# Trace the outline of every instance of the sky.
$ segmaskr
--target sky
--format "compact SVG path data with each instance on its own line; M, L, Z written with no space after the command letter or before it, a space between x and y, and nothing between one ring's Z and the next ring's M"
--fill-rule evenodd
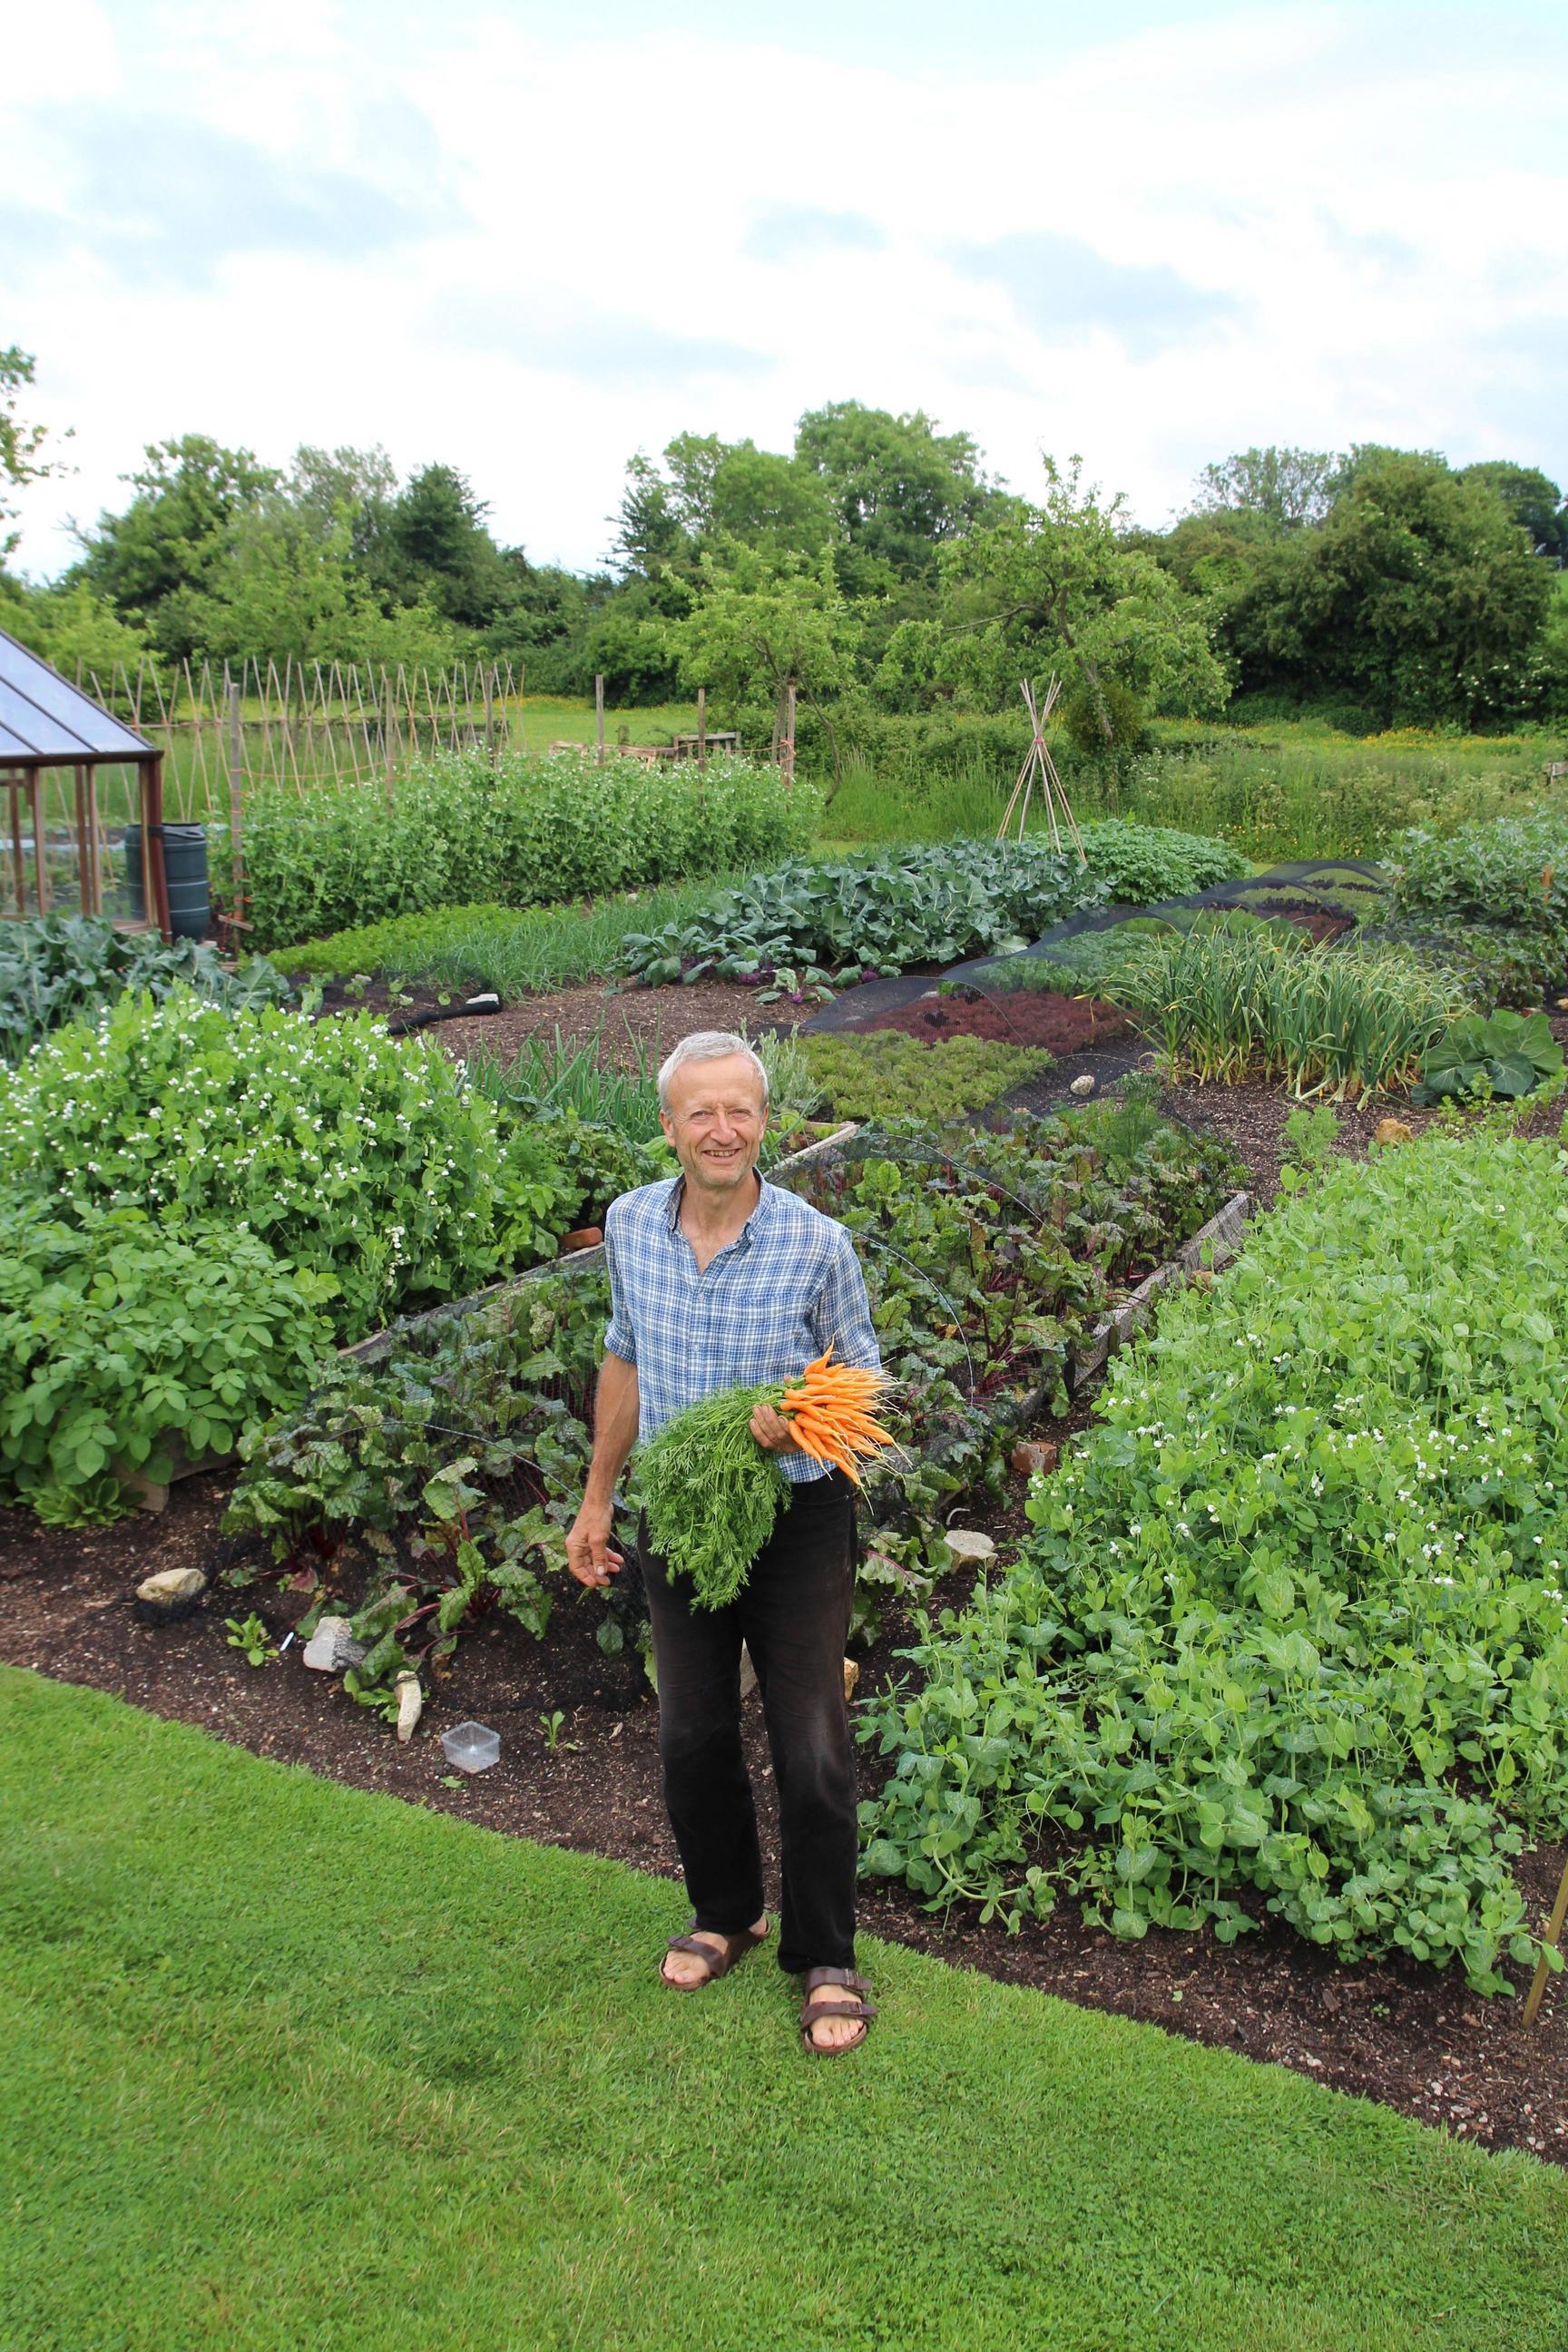
M26 493L20 564L50 577L77 551L69 527L122 505L144 444L198 431L283 466L298 444L384 446L402 473L438 459L468 474L500 541L582 570L603 562L628 457L689 429L786 449L804 410L848 397L969 431L990 469L1026 494L1041 481L1040 454L1083 457L1087 475L1156 528L1186 508L1200 467L1250 445L1382 442L1568 469L1568 10L1557 0L1358 0L1355 5L1023 0L794 0L788 9L730 0L52 0L8 21L0 95L0 339L36 356L27 409L75 470Z

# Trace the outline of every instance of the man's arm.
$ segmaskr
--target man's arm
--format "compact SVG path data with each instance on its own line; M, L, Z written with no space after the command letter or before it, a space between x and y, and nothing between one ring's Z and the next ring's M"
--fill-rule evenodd
M813 1327L821 1347L832 1346L836 1362L854 1369L880 1370L881 1357L873 1325L865 1284L853 1240L846 1228L837 1228L837 1245L812 1314Z
M595 1391L594 1450L581 1507L566 1538L567 1563L572 1575L587 1587L605 1586L624 1562L609 1549L615 1487L637 1439L638 1425L638 1380L637 1365L612 1351L605 1353Z

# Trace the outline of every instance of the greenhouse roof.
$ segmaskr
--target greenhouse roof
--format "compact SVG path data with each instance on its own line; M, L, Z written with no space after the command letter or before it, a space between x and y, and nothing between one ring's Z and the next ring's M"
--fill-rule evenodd
M156 748L103 710L98 703L4 631L0 629L0 767L90 764L105 761L144 761L156 757Z

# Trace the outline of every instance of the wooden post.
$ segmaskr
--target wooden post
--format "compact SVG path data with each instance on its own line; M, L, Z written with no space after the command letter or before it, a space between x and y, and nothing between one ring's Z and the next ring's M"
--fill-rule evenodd
M1546 1955L1546 1948L1556 1948L1560 1945L1565 1920L1568 1916L1568 1864L1565 1864L1543 1940L1543 1947L1527 1998L1522 2016L1522 2024L1528 2028L1532 2022L1541 2004L1551 1966Z
M30 776L30 799L34 844L37 911L41 917L48 912L49 896L45 842L46 824L45 792L42 771L35 766Z
M605 754L605 681L602 674L596 674L595 682L595 693L596 748L597 763L603 765Z
M384 704L383 749L386 797L389 806L392 800L392 781L394 770L393 730L394 699L394 687L390 674L384 666L383 673Z
M792 676L786 684L786 701L785 731L784 741L784 780L786 787L792 787L795 776L795 745L796 685Z
M240 913L243 900L243 810L241 699L238 687L231 681L227 687L227 758L229 793L229 835L233 898L232 913Z
M17 916L24 919L26 914L26 872L21 813L22 775L18 773L7 781L10 797L12 847Z
M89 866L90 854L87 821L86 768L79 764L73 769L73 786L78 866L79 910L84 917L94 913Z
M163 757L161 753L142 766L142 840L145 912L155 924L166 944L173 939L169 905L163 828Z
M705 688L699 686L697 696L698 721L698 761L700 774L705 774L706 752L706 705Z
M97 798L97 768L95 764L87 770L87 818L89 845L89 860L93 896L92 913L101 915L103 911L102 863L104 846Z

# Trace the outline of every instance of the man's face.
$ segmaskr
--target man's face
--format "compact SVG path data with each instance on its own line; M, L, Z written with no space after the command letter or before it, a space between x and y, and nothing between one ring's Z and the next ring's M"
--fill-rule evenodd
M722 1193L743 1182L752 1170L767 1120L760 1076L747 1057L736 1055L686 1064L676 1071L669 1086L669 1109L661 1112L661 1125L689 1181L701 1191Z

